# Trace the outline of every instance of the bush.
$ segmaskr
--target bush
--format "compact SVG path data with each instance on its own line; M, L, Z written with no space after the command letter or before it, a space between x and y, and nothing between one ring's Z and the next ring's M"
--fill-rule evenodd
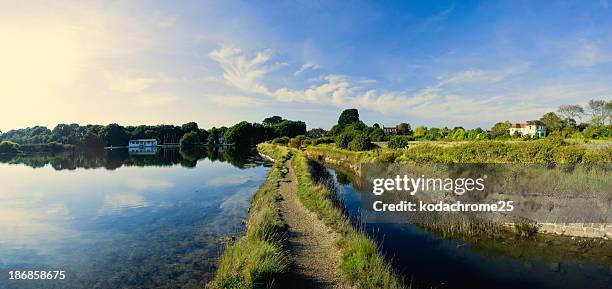
M352 139L353 138L353 134L351 133L345 132L343 133L342 133L336 137L335 141L338 146L338 147L346 149L347 148L349 143Z
M330 137L320 137L322 138L318 138L312 139L312 144L314 145L321 144L325 144L334 143L334 139Z
M300 148L301 146L301 142L300 138L296 137L290 139L288 144L290 148L291 147L296 148Z
M286 136L284 136L282 137L274 138L272 141L273 144L280 144L287 145L289 142L290 138Z
M353 138L348 144L348 149L354 151L363 151L368 150L372 148L372 144L369 137L363 133L357 133Z
M392 137L391 137L388 143L388 147L393 149L406 148L408 147L408 143L410 139L409 137L405 136L394 136Z
M20 145L16 143L9 140L4 141L0 142L0 154L15 154L20 152Z

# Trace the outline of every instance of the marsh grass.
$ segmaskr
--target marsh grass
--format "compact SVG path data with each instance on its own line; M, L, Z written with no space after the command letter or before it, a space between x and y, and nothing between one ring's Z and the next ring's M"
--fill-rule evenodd
M286 235L286 225L280 215L279 201L281 197L278 189L279 183L283 176L282 169L282 163L276 162L275 166L270 171L267 177L253 197L246 228L246 234L233 243L227 245L219 260L217 271L213 280L208 284L206 288L268 288L272 287L276 278L288 271L288 257L285 249Z

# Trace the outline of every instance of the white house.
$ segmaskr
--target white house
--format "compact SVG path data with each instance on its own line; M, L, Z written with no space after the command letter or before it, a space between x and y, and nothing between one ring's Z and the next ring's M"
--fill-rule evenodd
M510 135L513 136L517 134L520 136L528 135L542 137L546 137L546 127L541 121L537 120L532 120L525 123L520 123L512 124L509 130Z
M397 133L397 126L395 127L384 127L383 125L383 130L385 135L396 135Z
M153 147L155 147L157 146L157 140L155 139L138 139L134 140L130 140L129 143L128 147L131 148Z

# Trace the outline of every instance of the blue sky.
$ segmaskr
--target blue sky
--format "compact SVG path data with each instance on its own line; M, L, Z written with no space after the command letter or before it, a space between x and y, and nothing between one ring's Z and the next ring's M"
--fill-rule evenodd
M29 1L22 3L0 1L0 63L1 97L0 130L41 124L51 126L61 122L142 124L181 123L194 120L204 127L230 125L240 120L259 121L270 115L305 120L310 127L330 128L343 108L357 107L365 122L389 125L407 121L413 125L442 126L489 127L495 122L505 120L516 122L537 118L563 104L584 104L591 98L610 99L612 92L612 1L238 1Z

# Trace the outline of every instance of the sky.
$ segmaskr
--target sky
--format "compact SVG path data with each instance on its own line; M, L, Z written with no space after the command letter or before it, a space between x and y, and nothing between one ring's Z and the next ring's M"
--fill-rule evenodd
M368 124L394 125L400 122L431 127L456 126L489 128L497 121L520 122L537 118L563 104L584 104L591 99L612 99L612 1L190 1L0 1L0 131L37 125L54 126L59 123L100 124L180 124L194 120L203 128L233 124L242 120L259 122L272 114L306 121L309 128L333 126L343 108L358 108L362 119Z

